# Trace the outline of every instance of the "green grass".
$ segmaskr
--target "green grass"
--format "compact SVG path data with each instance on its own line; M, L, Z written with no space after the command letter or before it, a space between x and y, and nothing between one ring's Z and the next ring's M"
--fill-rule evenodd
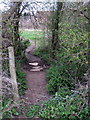
M26 30L28 31L24 30L26 31L21 31L20 34L20 36L25 38L26 39L34 40L38 40L43 38L43 31L35 31L37 30L30 31Z

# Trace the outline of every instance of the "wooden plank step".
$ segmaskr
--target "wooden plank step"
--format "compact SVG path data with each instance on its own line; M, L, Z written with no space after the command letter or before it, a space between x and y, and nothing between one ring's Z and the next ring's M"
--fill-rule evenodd
M39 64L36 62L32 62L34 63L29 63L29 65L36 66Z
M34 72L42 71L44 69L41 67L39 68L34 68L33 70L33 68L29 71Z
M33 66L32 69L37 69L41 68L41 66Z

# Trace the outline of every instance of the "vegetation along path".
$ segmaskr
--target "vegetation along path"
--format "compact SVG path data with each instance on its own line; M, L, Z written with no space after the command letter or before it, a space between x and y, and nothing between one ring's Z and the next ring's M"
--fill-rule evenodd
M46 85L47 84L46 79L46 75L47 67L48 67L43 60L42 60L37 56L33 55L33 53L35 49L35 44L31 39L30 41L31 45L26 50L26 56L28 61L26 65L25 64L24 69L26 73L26 77L28 88L27 92L26 90L26 95L25 95L27 103L32 104L37 104L42 101L48 100L50 97L47 92Z

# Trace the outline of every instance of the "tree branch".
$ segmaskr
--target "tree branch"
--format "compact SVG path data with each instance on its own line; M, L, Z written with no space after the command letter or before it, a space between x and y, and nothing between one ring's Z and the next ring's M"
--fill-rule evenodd
M90 21L90 18L83 13L82 11L78 11L77 9L69 9L72 10L74 12L78 12L79 14L84 16L86 19Z

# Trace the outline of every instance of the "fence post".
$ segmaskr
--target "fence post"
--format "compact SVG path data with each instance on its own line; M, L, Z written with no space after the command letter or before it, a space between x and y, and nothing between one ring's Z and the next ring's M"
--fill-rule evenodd
M19 99L18 88L16 77L16 73L15 64L14 52L14 48L10 46L9 48L8 46L9 56L9 67L10 71L11 81L13 89L14 100L16 103Z

